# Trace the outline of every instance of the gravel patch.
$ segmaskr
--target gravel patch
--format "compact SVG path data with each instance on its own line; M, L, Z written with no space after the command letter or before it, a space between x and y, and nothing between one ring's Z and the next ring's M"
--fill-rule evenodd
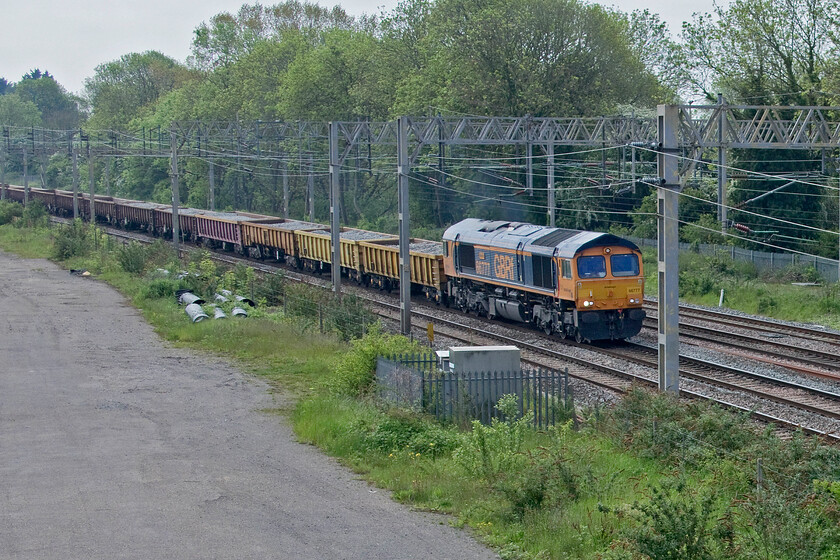
M121 295L90 277L74 276L46 261L23 260L0 252L0 281L4 287L4 311L0 316L0 480L0 559L19 560L66 558L102 559L325 559L489 559L498 557L464 533L449 526L446 517L412 512L391 500L387 493L366 484L309 445L297 443L284 417L260 411L289 406L289 401L227 362L165 345Z

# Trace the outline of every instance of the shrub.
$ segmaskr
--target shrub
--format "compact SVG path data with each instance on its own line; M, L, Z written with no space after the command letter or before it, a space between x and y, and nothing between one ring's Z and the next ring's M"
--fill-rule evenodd
M546 506L555 506L576 499L578 495L578 478L559 448L536 448L525 453L519 468L504 472L493 487L511 503L511 514L519 520L529 511L533 511Z
M524 466L525 458L521 453L523 443L533 421L532 415L528 414L516 420L519 400L515 395L504 395L499 401L496 407L505 417L504 421L494 418L490 426L486 426L477 421L473 421L471 430L465 437L464 443L455 453L456 461L469 475L483 479L491 483L497 482L502 475Z
M270 306L276 306L281 304L286 290L286 281L284 276L281 271L271 274L267 274L262 277L261 281L256 283L254 287L254 297L255 301L263 301Z
M159 278L150 281L143 291L141 296L145 299L157 299L173 297L178 289L182 289L183 283L177 280L169 278Z
M373 387L375 376L376 360L378 356L385 356L409 353L416 353L420 351L419 345L400 335L391 335L383 333L378 325L374 324L363 337L352 341L352 347L335 367L327 383L331 392L341 395L356 396L369 392Z
M123 270L131 274L140 275L144 272L146 265L147 252L145 247L136 241L131 241L130 243L125 244L118 248L116 256L119 263Z
M325 329L336 333L344 340L349 340L363 336L369 326L375 323L376 319L373 313L369 310L361 299L355 296L346 294L341 298L330 297L324 306L325 320Z
M0 225L11 223L22 215L23 209L22 205L14 202L4 201L0 203Z
M363 440L366 448L384 453L406 450L412 453L431 454L434 458L440 454L451 452L460 443L460 435L452 429L446 429L438 425L423 419L412 413L397 409L393 409L379 416L379 421L364 429Z
M17 220L15 226L20 227L36 228L39 227L46 227L48 220L48 216L46 208L42 202L38 200L32 200L23 210L20 216L20 220Z
M684 480L678 479L653 489L650 501L642 504L637 503L633 505L640 517L640 525L629 531L629 536L640 552L648 557L659 560L704 560L713 558L712 547L715 536L712 531L715 524L714 513L714 498L709 494L699 496L688 488ZM720 524L720 528L725 530L726 524Z
M89 254L93 247L93 237L92 230L96 228L87 226L81 219L76 219L68 225L57 228L53 234L54 240L52 256L58 260L66 260L73 257L85 256Z

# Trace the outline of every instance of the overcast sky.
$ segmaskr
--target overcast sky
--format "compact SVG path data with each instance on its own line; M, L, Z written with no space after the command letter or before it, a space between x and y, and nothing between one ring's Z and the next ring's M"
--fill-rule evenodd
M116 59L127 53L157 50L183 62L189 54L193 30L202 22L223 11L236 12L244 2L233 0L4 0L0 14L2 18L3 40L0 44L0 76L14 82L31 69L48 70L68 91L80 93L86 78L92 76L97 65ZM597 3L613 6L624 12L647 8L661 16L673 33L679 32L682 21L691 19L692 12L713 10L713 0L603 0ZM331 6L339 2L350 14L378 13L382 7L387 10L398 4L397 0L340 0L333 2L321 0L319 4ZM264 0L263 5L273 5L274 1Z

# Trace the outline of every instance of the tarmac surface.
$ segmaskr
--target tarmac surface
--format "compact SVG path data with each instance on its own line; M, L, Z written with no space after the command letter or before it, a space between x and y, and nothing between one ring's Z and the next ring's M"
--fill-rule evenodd
M464 532L450 527L446 517L414 512L392 501L387 492L373 488L311 446L297 443L283 417L259 411L287 404L258 380L242 374L228 363L167 346L118 292L90 277L77 277L44 260L25 260L0 251L0 559L284 559L489 559L498 557Z

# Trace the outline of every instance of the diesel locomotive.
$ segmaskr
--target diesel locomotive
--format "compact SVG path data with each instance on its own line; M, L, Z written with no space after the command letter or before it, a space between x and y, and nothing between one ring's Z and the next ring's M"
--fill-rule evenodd
M449 227L443 235L444 270L447 277L446 298L453 305L465 311L472 311L490 318L498 317L534 325L546 332L578 340L624 339L639 334L645 315L642 305L644 285L641 251L634 243L611 234L547 227L519 222L466 219Z

